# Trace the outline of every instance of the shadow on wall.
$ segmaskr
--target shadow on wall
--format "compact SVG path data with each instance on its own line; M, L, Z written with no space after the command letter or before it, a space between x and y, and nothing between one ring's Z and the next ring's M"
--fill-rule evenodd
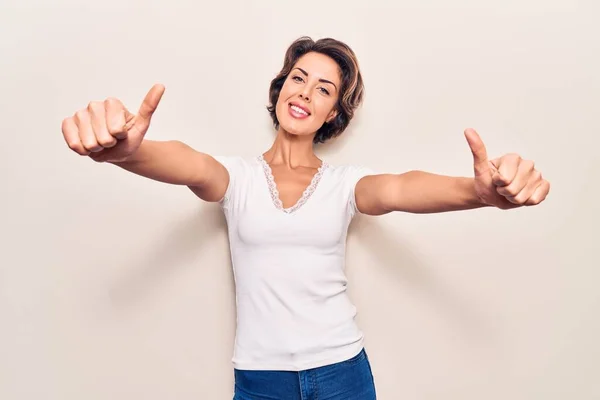
M185 217L173 224L174 229L169 232L161 232L154 244L148 245L148 251L133 265L127 267L127 272L109 286L111 300L115 308L122 308L140 301L145 297L151 297L155 294L155 290L166 283L170 277L178 273L177 269L190 266L195 264L194 260L214 241L217 233L226 234L226 221L220 209L215 204L204 204L195 215ZM230 273L231 283L234 275Z
M494 340L494 328L492 324L491 316L483 314L481 306L474 298L468 298L469 294L454 289L450 282L440 279L435 273L436 269L447 269L452 267L447 264L443 265L432 265L422 256L417 255L411 248L409 241L398 232L386 227L384 223L376 218L358 214L352 223L349 232L349 238L358 240L368 252L367 256L372 262L368 265L383 270L383 275L394 281L397 290L409 292L417 301L421 300L437 315L441 315L450 327L460 332L461 337L486 343Z

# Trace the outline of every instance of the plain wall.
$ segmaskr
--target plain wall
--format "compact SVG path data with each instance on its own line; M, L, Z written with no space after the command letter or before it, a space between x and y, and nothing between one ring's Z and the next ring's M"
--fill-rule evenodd
M586 400L600 398L600 312L598 243L600 59L600 8L597 1L402 1L202 2L105 0L101 2L1 0L0 7L1 234L0 271L0 398L7 400L229 399L233 392L232 354L235 324L234 291L224 219L217 205L199 201L188 189L155 182L72 153L62 139L61 120L93 101L116 95L135 112L148 89L158 81L167 88L147 137L158 140L178 139L208 154L253 156L269 148L274 137L266 107L269 82L280 69L287 46L299 36L333 37L347 42L357 53L366 84L366 101L342 138L317 148L318 155L333 164L350 163L368 166L381 173L400 173L414 169L455 176L472 176L472 157L462 130L471 126L480 133L492 158L512 151L534 161L552 186L548 199L539 206L507 211L488 209L426 215L395 213L379 217L359 216L350 226L347 266L350 296L358 308L358 322L364 333L380 399Z

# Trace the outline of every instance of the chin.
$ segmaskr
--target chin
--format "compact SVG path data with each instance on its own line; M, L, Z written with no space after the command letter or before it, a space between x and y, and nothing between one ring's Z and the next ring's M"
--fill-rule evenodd
M305 120L297 120L285 114L281 119L278 112L278 118L279 124L281 129L290 134L298 136L309 136L314 134L320 128L312 125L311 121Z
M284 121L280 121L280 127L286 132L293 135L300 136L305 136L310 135L314 132L313 131L307 130L306 127L298 126L300 124L294 123L289 123L288 121L282 122Z

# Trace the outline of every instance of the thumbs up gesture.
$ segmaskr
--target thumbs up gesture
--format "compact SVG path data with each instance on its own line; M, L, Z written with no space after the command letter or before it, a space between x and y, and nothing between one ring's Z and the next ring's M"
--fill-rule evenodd
M89 103L87 108L77 111L74 115L63 120L62 127L63 136L68 146L76 153L87 156L99 162L111 162L124 161L138 149L149 127L151 118L156 109L165 90L164 86L156 84L150 90L145 97L137 114L133 114L127 110L120 100L115 98L109 98L103 101L94 101Z
M550 183L542 177L541 172L535 169L534 162L530 160L524 160L517 154L508 154L492 160L488 159L486 148L480 137L474 129L467 129L464 133L472 152L474 160L475 190L481 202L486 205L504 209L510 209L519 207L536 205L544 201L550 190Z

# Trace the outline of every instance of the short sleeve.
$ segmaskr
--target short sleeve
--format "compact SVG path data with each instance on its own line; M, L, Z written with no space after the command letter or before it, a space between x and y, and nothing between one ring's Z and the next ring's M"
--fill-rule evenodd
M356 204L355 189L358 182L364 177L370 175L374 175L375 173L373 169L363 166L347 166L347 170L345 175L346 185L349 191L348 197L349 199L349 211L351 216L354 216L359 211Z
M221 207L226 209L231 207L237 193L239 193L239 182L243 180L242 178L244 171L243 158L236 156L212 156L226 168L229 174L229 183L225 193L222 199L218 201Z

